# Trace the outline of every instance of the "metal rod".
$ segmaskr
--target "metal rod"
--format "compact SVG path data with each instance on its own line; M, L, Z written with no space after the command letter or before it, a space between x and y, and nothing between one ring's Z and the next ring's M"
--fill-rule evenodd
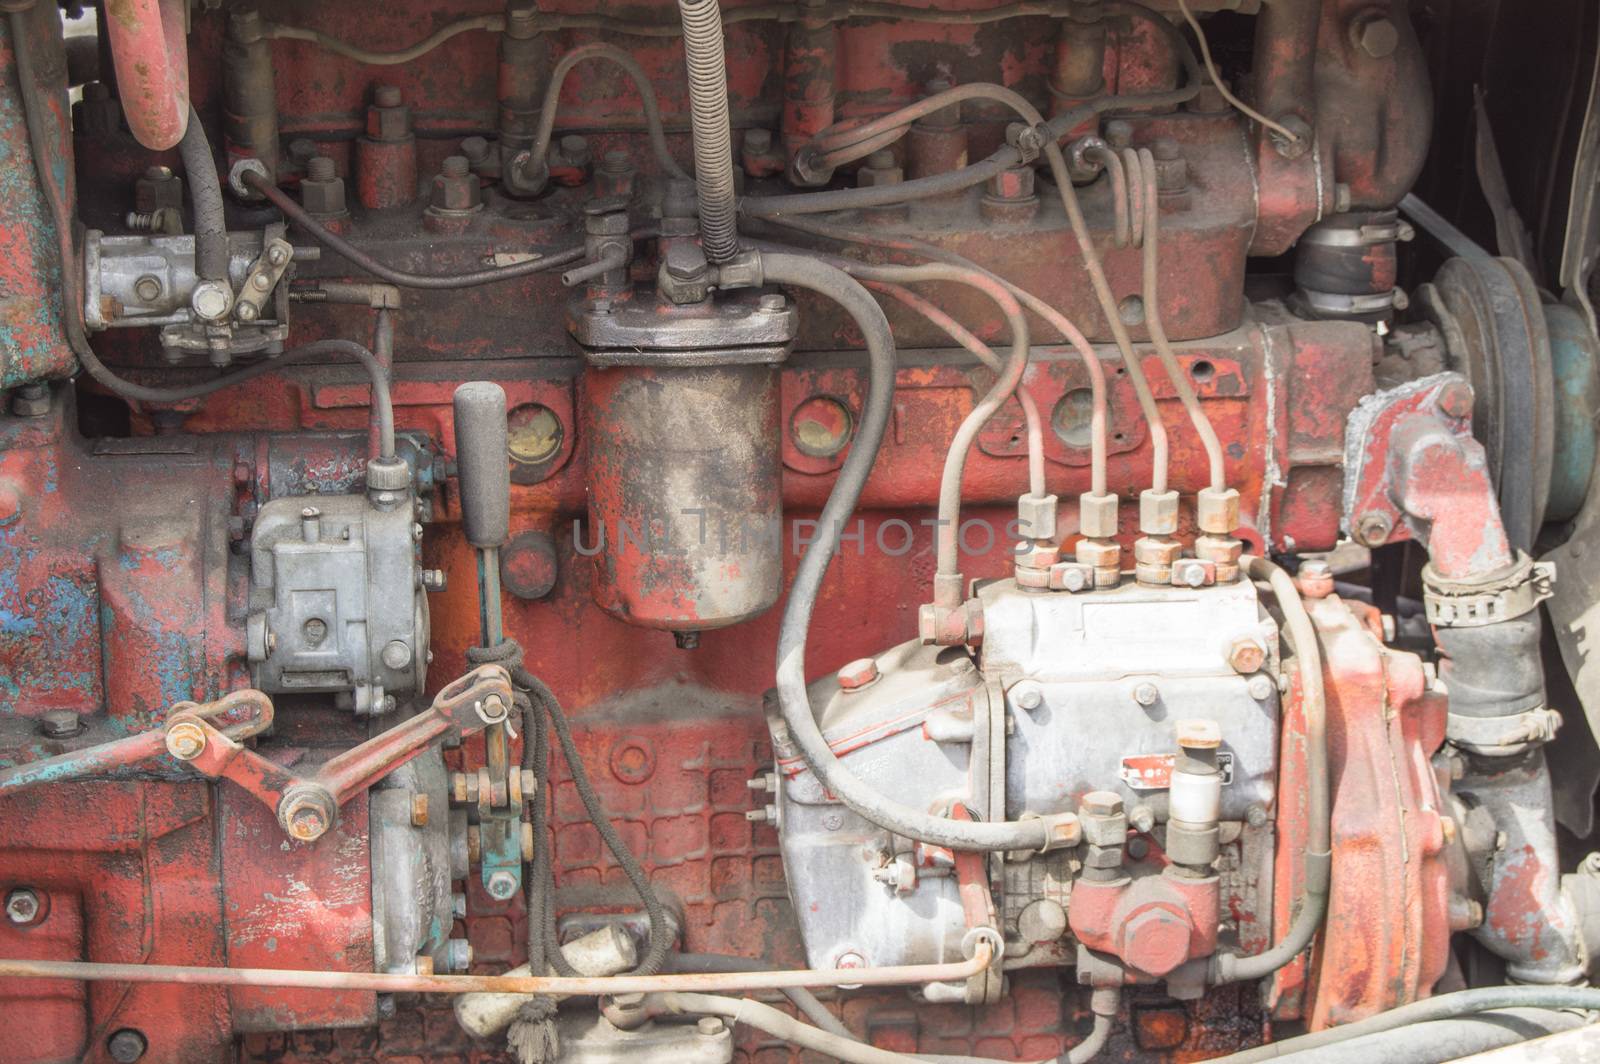
M801 970L669 974L645 976L580 977L436 975L432 976L307 970L0 959L0 977L201 985L253 986L378 992L458 994L476 992L586 996L667 991L742 991L808 987L909 985L966 980L990 967L992 952L988 944L979 941L972 958L958 962L827 971Z

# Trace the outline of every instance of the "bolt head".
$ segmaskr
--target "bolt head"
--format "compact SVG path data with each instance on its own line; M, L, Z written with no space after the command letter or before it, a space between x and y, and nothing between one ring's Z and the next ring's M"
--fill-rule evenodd
M404 641L394 640L386 644L382 652L381 658L385 666L393 670L400 670L405 668L411 663L412 657L411 649Z
M1252 637L1242 637L1236 639L1230 644L1227 655L1228 664L1236 673L1247 674L1259 671L1266 659L1266 648L1259 640Z
M1032 681L1024 681L1012 687L1011 694L1013 703L1020 708L1026 710L1036 709L1043 704L1043 692L1039 685Z
M1356 535L1362 544L1368 546L1379 546L1388 541L1392 528L1392 524L1387 516L1379 512L1373 511L1362 516L1357 524Z
M1474 398L1471 388L1464 381L1452 381L1441 388L1437 398L1438 409L1448 417L1459 419L1468 418L1472 413Z
M173 757L181 761L191 761L205 751L207 741L204 729L198 724L192 721L179 721L169 727L165 739L167 750Z
M1113 791L1098 790L1086 793L1080 803L1080 810L1083 814L1095 816L1116 816L1123 813L1123 799Z
M418 827L425 827L429 822L429 797L427 793L413 793L411 801L410 821L412 825Z
M1357 47L1368 56L1375 59L1386 58L1395 52L1399 43L1399 32L1394 22L1387 17L1377 16L1360 20L1351 28Z
M1148 707L1155 705L1160 696L1155 684L1147 682L1142 682L1135 687L1133 693L1134 700L1141 706Z
M1276 692L1276 686L1268 676L1259 673L1249 679L1247 689L1250 696L1257 701L1267 701Z
M39 724L40 733L46 738L57 739L70 738L82 733L85 729L82 721L77 713L67 710L52 710L42 715Z
M39 898L30 888L18 888L11 891L6 897L5 910L8 920L14 924L21 925L31 924L38 919L41 909Z
M490 895L498 900L508 900L517 892L517 878L511 873L507 871L498 871L491 874L485 885L487 891Z
M862 658L848 663L838 671L837 678L841 688L847 691L859 690L876 681L880 675L876 661L871 658Z
M143 1058L148 1048L148 1041L142 1033L132 1028L124 1028L113 1033L106 1041L107 1053L116 1064L133 1064Z
M1187 922L1177 914L1162 908L1152 908L1134 915L1124 927L1122 937L1122 956L1129 965L1149 975L1158 977L1166 975L1188 959L1190 929Z
M191 295L191 306L197 316L206 321L216 321L221 319L228 313L233 301L232 292L220 282L204 281L197 284Z

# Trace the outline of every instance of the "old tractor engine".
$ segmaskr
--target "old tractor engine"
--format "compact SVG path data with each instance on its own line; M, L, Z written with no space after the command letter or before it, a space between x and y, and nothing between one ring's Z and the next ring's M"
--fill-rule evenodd
M1509 1046L1556 1060L1592 1053L1600 931L1595 666L1599 373L1592 297L1600 114L1594 5L1409 4L1401 0L708 0L308 3L285 0L5 0L0 16L0 1025L0 1064L736 1061L1453 1060Z

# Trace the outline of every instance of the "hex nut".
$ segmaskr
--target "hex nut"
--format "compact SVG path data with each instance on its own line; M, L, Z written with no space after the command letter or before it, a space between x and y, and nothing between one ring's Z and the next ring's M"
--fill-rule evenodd
M893 152L885 150L872 153L857 173L857 185L863 187L898 184L904 181L904 170L896 164ZM800 166L800 156L796 156L795 166Z
M1059 561L1060 553L1055 545L1042 545L1027 541L1021 548L1014 552L1015 567L1038 570L1047 570Z
M31 383L17 388L11 395L9 407L11 414L18 417L41 417L49 413L51 404L50 392L47 386L37 383Z
M1058 498L1053 494L1041 496L1026 494L1018 498L1017 507L1019 534L1028 539L1053 541L1057 534Z
M395 142L412 137L410 110L404 105L400 90L394 86L385 85L377 88L374 93L374 102L367 112L367 136L373 140Z
M1140 495L1140 531L1149 536L1170 536L1178 530L1178 492L1171 490L1159 492L1146 488Z
M1239 526L1240 515L1239 492L1235 489L1217 489L1208 487L1200 490L1196 498L1196 522L1202 532L1225 536Z
M1163 536L1145 536L1135 540L1133 552L1136 564L1169 568L1181 558L1182 545L1178 540Z
M1097 569L1120 566L1121 550L1120 546L1114 539L1082 538L1076 544L1074 557L1079 562Z
M1119 499L1114 493L1095 494L1086 491L1079 496L1079 524L1081 533L1086 537L1111 539L1117 535Z

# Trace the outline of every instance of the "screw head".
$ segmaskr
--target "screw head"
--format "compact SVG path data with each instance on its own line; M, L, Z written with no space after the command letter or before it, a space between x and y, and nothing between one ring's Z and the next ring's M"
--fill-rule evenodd
M15 888L7 895L5 905L6 916L12 924L25 925L33 923L38 919L41 909L40 901L34 891L28 888Z

